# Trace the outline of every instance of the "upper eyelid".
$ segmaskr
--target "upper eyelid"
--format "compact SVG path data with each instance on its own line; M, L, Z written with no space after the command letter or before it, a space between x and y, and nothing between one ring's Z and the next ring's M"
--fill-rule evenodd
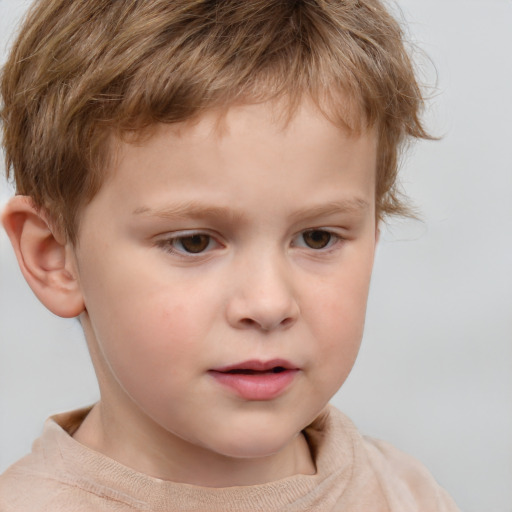
M197 235L203 235L208 236L217 243L221 245L226 244L226 238L217 232L213 232L206 228L198 228L196 229L190 229L178 230L174 232L168 232L152 237L157 241L154 243L161 244L167 243L181 238L185 238ZM339 240L346 240L347 236L342 233L343 229L339 227L317 226L313 227L309 227L296 232L291 237L291 241L295 240L298 237L305 233L313 231L326 231Z
M348 239L333 228L311 228L299 231L292 239L292 241L304 234L309 232L316 231L324 231L330 234L335 240L331 244L331 239L326 247L318 249L315 249L306 245L304 246L294 246L296 247L308 249L314 252L321 253L326 253L335 249L341 242L344 242Z
M336 237L341 239L345 239L347 237L341 232L344 231L342 228L328 227L321 226L319 227L315 227L303 229L297 232L294 236L295 237L305 233L317 231L323 231L327 232Z
M198 235L204 235L209 236L218 241L224 238L220 233L214 232L207 228L199 228L195 229L187 229L167 232L157 235L152 238L160 239L163 241L188 237ZM342 239L347 237L341 232L345 230L340 227L315 226L311 227L305 228L295 232L291 237L293 239L304 233L315 231L326 231L333 235Z
M218 241L221 236L217 233L215 233L207 229L203 229L199 228L199 229L180 230L174 231L164 232L160 234L153 237L158 242L163 242L177 239L190 237L198 235L203 235L208 236Z
M192 261L207 257L210 255L211 251L222 245L215 237L202 231L191 231L177 232L177 234L172 236L163 236L155 240L155 245L170 254L182 259ZM196 253L177 248L174 244L177 240L194 236L197 235L205 235L210 237L209 246L212 240L215 244L214 247Z

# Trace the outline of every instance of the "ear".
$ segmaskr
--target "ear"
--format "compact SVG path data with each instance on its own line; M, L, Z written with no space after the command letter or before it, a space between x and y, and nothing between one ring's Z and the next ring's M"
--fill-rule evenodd
M59 316L68 318L77 316L85 309L79 283L73 249L72 245L52 230L49 223L42 212L35 208L30 197L22 196L16 196L8 202L2 215L2 222L14 249L20 269L30 287L37 297L50 311Z

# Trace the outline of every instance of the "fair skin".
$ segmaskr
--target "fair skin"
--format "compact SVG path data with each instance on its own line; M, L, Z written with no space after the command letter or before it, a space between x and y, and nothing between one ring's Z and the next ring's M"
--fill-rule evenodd
M114 165L100 191L82 211L77 245L72 245L49 226L43 214L36 211L27 198L15 197L4 212L4 224L15 248L25 277L42 302L57 315L80 316L100 385L101 398L74 436L76 440L138 471L162 479L213 487L260 484L297 474L314 474L315 468L302 430L318 416L349 374L360 346L376 241L375 182L376 136L371 132L353 136L330 122L306 101L287 124L277 118L275 104L231 107L221 118L212 111L194 123L158 127L150 138L138 144L120 143Z

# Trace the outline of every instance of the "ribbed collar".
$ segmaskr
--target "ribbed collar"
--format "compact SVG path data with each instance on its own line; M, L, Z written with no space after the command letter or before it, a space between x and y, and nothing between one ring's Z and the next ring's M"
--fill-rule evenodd
M341 499L351 478L355 464L354 455L361 438L351 421L332 406L328 406L324 411L304 432L313 454L317 472L313 475L297 475L261 485L220 488L209 488L161 480L140 473L117 462L77 442L70 436L78 427L91 408L54 416L47 420L42 437L34 443L34 452L39 452L44 458L44 463L55 477L66 484L123 504L139 510L163 511L176 510L200 512L217 510L223 512L286 511L332 510Z

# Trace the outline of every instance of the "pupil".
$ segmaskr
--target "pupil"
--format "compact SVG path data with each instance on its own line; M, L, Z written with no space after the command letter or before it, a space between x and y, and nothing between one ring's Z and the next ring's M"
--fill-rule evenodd
M189 253L199 253L205 250L209 243L209 236L205 235L197 234L199 235L194 235L182 238L181 243L182 247Z
M329 232L320 230L315 230L307 232L303 235L305 243L311 248L316 249L321 249L327 246L331 239L331 235Z

